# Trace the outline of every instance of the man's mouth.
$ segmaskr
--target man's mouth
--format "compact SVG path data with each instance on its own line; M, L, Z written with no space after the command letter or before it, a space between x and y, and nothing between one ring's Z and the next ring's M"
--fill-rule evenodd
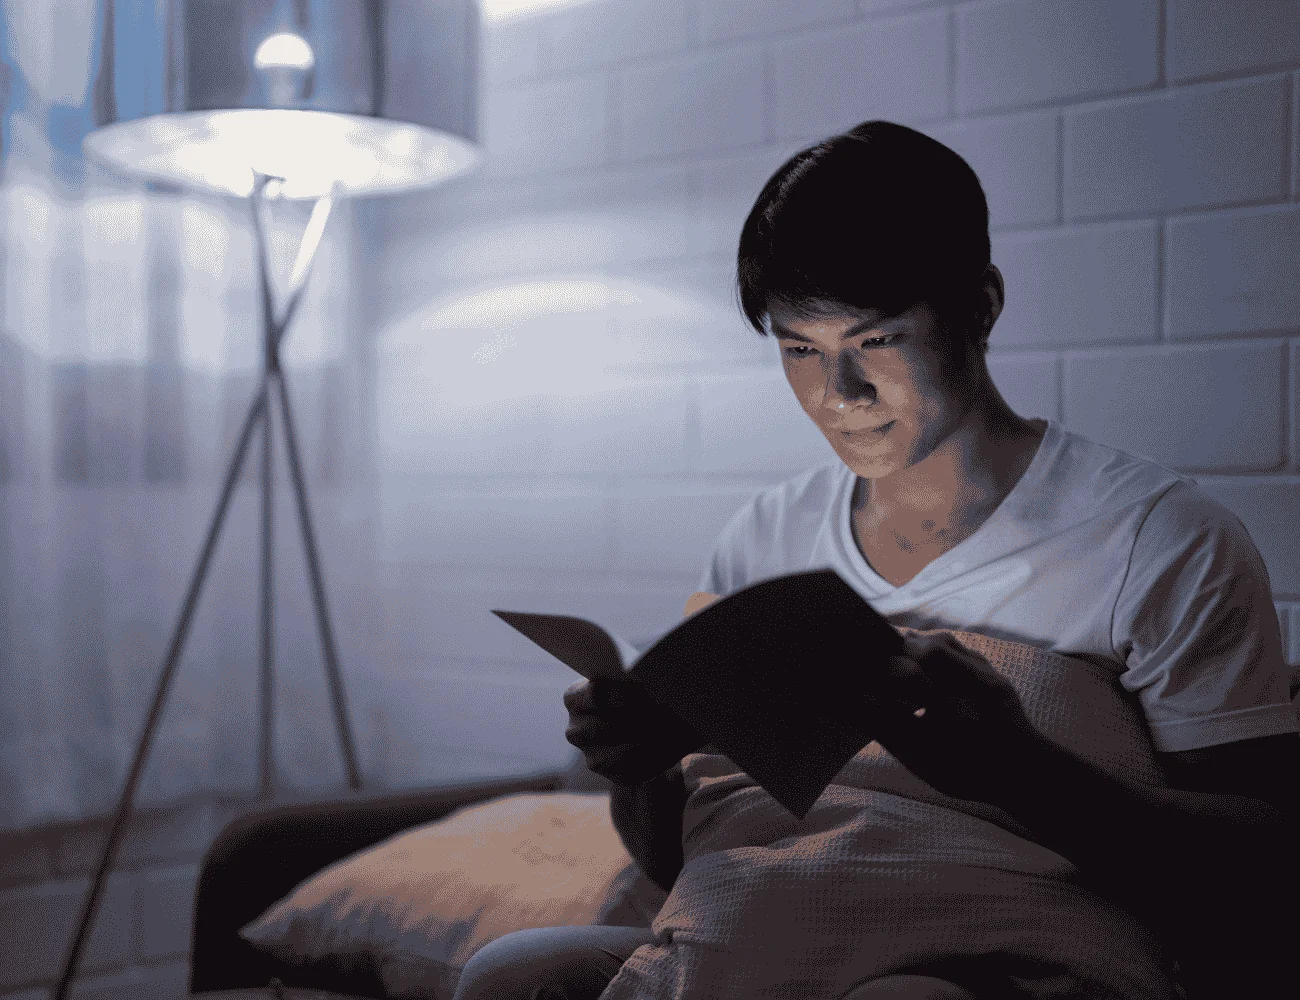
M868 434L875 434L879 435L887 433L894 425L895 421L891 421L877 428L871 428L858 431L852 431L846 430L840 432L846 437L850 437Z

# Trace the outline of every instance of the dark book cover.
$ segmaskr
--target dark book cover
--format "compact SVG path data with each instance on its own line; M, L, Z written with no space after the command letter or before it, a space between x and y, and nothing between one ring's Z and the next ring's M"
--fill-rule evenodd
M884 658L905 652L901 635L832 569L820 569L761 581L720 599L689 616L642 652L595 623L572 616L492 610L497 616L586 678L627 677L642 683L655 699L675 711L800 820L839 772L873 737L865 706L886 682Z

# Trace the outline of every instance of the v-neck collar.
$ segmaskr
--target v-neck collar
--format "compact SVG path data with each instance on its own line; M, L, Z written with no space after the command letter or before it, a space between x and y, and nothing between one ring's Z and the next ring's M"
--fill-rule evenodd
M948 563L981 542L996 529L1001 521L1020 507L1022 496L1034 489L1042 474L1042 468L1055 447L1059 430L1058 425L1048 417L1046 421L1046 429L1030 463L1011 489L993 511L977 529L957 544L926 564L919 572L900 586L896 586L877 573L859 548L854 536L852 520L852 503L859 477L849 469L838 516L842 544L849 557L875 589L892 593L909 588Z

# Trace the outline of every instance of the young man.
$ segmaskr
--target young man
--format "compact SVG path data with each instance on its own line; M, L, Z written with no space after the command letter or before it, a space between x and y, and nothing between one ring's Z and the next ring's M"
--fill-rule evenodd
M984 364L988 338L1003 306L1003 278L990 261L987 206L978 179L959 155L916 131L886 122L869 122L793 156L765 185L742 231L737 272L742 309L757 332L774 334L792 391L840 458L760 493L726 525L700 583L701 592L725 594L771 576L830 564L895 625L983 631L1106 665L1139 698L1170 786L1159 789L1110 777L1036 734L1013 689L982 660L951 642L909 641L909 655L891 663L902 696L862 707L876 720L877 741L919 778L945 794L1002 807L1041 844L1075 864L1090 886L1145 921L1171 947L1188 996L1266 995L1295 983L1285 960L1294 946L1297 902L1291 861L1300 748L1266 568L1240 521L1175 472L1074 435L1051 421L1022 419L1001 398ZM611 782L613 819L633 858L656 883L669 890L682 866L683 758L704 742L632 684L583 682L566 691L570 739ZM471 959L457 997L597 996L634 949L654 936L637 928L556 928L507 935ZM970 997L977 994L942 977L905 975L865 986L850 996ZM1038 995L1021 978L996 995Z

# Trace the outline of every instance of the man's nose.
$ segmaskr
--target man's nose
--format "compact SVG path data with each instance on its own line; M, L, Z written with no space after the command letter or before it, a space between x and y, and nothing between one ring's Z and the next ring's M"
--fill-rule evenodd
M846 408L857 405L866 405L875 401L876 391L874 384L859 370L855 361L845 353L832 359L830 363L831 369L828 375L828 388L825 394L833 409L842 401Z

